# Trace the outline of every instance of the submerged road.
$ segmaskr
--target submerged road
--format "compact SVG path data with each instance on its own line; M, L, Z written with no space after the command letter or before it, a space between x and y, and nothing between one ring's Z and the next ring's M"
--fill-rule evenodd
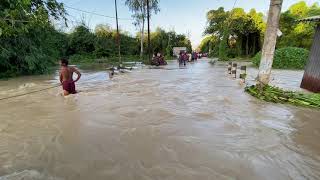
M187 69L179 69L175 62L169 63L168 70L156 69L142 69L116 76L110 82L106 72L97 71L85 72L79 86L81 93L64 98L58 95L60 89L56 88L43 92L0 102L0 180L25 179L80 180L186 180L241 179L245 180L262 179L284 180L289 179L320 179L320 111L284 105L262 102L244 93L243 86L226 74L226 65L221 63L212 66L205 60L197 63L187 65ZM46 76L35 78L29 77L19 78L7 81L0 81L0 97L24 92L49 86L57 82L57 77ZM291 79L288 86L297 83L302 73L296 72L285 73L277 72L277 78Z

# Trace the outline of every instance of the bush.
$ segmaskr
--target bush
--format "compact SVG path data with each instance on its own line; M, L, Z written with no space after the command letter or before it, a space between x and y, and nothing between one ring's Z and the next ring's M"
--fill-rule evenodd
M219 45L215 45L211 50L209 54L207 55L211 58L214 58L219 57Z
M302 48L292 47L286 47L284 48L276 49L273 64L273 68L282 69L303 69L306 63L308 58L309 52L308 50ZM254 65L258 67L260 63L261 57L261 52L260 52L256 54L252 61Z
M229 48L227 52L227 54L228 52L227 57L231 58L235 58L238 57L238 53L236 48Z
M115 55L110 57L97 57L92 54L75 54L69 57L70 64L90 64L101 63L112 64L116 64L120 61L119 60L118 56ZM133 62L131 61L141 62L140 56L136 55L122 55L121 58L122 62ZM143 58L147 60L147 57Z
M92 54L75 54L69 57L69 59L70 63L74 64L81 63L94 63L94 60L97 58Z

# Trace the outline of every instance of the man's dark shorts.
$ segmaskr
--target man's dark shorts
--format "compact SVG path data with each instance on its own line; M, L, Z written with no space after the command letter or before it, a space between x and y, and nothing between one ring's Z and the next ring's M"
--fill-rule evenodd
M64 81L62 84L63 90L67 91L68 93L73 94L77 93L75 89L75 83L73 81L69 80L70 81Z

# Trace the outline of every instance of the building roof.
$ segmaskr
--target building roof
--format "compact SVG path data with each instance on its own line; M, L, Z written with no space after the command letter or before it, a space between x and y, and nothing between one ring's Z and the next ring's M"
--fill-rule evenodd
M320 15L316 16L314 16L302 19L298 20L300 22L320 22Z

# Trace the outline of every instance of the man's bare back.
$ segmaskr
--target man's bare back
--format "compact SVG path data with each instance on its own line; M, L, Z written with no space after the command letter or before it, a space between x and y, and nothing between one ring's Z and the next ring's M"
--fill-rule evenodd
M73 67L69 67L68 65L68 61L64 59L62 59L61 62L60 79L60 81L63 87L63 92L64 96L66 96L70 94L74 94L76 93L75 86L75 82L76 82L80 79L81 75L81 74L77 69ZM73 73L75 73L78 75L76 80L73 80Z
M67 81L72 80L73 82L73 73L75 72L75 68L71 67L61 67L60 74L62 79L62 83L63 81Z

